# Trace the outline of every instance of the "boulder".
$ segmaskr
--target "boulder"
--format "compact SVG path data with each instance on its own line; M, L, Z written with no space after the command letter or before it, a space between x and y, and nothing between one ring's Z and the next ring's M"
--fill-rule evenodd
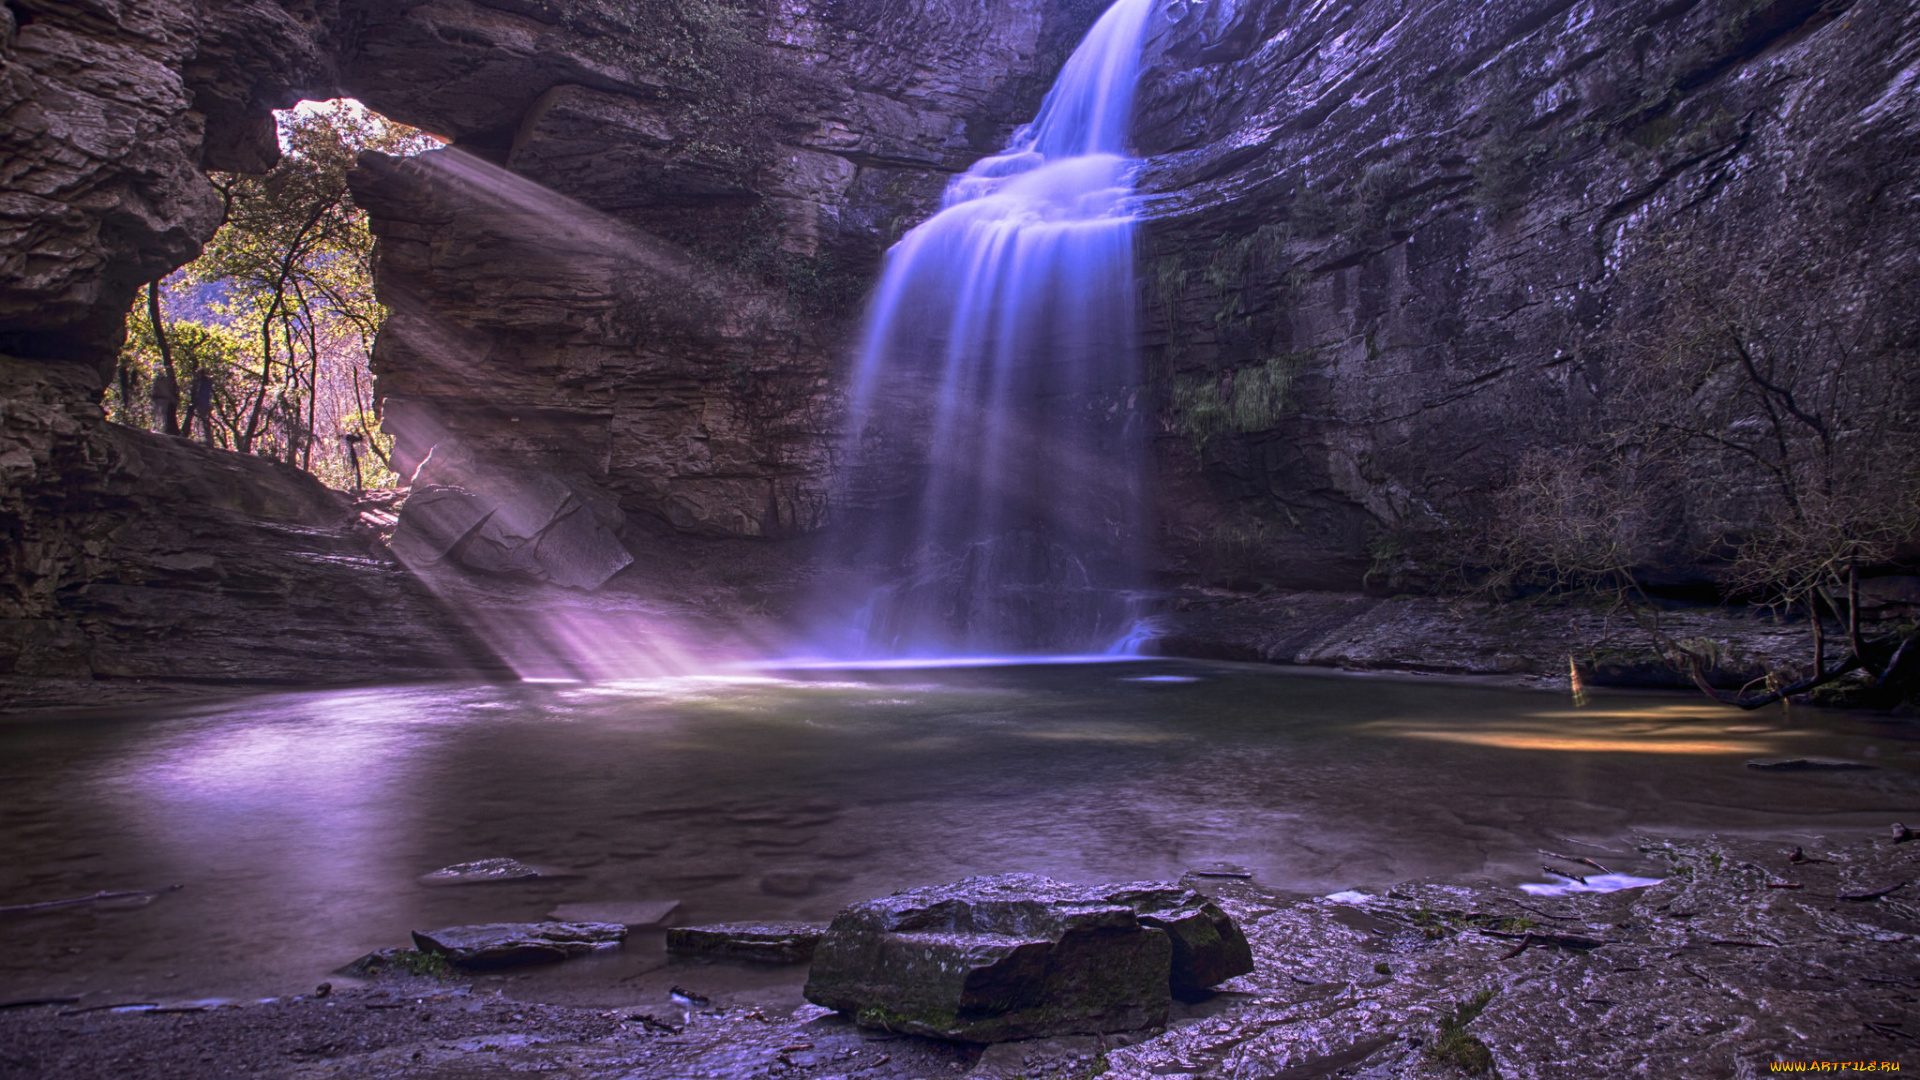
M533 469L494 467L477 462L464 451L437 445L413 476L413 491L402 507L388 549L415 570L446 564L486 573L518 577L584 590L596 589L634 560L617 536L625 518L613 499L584 477L563 477Z
M674 955L699 955L773 963L800 963L812 958L824 931L818 924L790 922L770 923L736 923L671 928L667 933L667 950Z
M849 906L836 917L817 949L805 995L812 1002L849 1014L861 1025L977 1043L1129 1030L1164 1023L1174 994L1193 997L1215 982L1253 970L1249 946L1229 917L1204 896L1176 885L1141 883L1089 887L1064 884L1031 874L974 878Z
M1205 998L1214 986L1230 978L1254 971L1250 945L1230 916L1202 894L1174 886L1147 884L1116 886L1108 898L1133 906L1143 925L1164 931L1169 936L1171 947L1169 989L1173 997L1187 1002Z
M483 924L450 927L432 931L413 931L412 936L421 952L443 956L452 965L468 968L492 968L556 962L617 947L627 934L627 927L618 923L579 922L544 922Z

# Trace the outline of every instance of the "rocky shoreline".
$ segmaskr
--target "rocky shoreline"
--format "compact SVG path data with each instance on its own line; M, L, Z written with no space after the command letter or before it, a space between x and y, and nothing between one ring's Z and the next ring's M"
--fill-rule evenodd
M1424 596L1380 597L1357 592L1273 590L1250 596L1215 590L1184 590L1160 599L1145 653L1159 657L1297 666L1361 673L1438 677L1531 689L1568 690L1575 671L1584 686L1695 691L1688 678L1658 657L1647 634L1629 616L1590 599L1499 601ZM786 579L760 590L751 582L721 584L700 595L666 569L686 571L685 564L648 549L651 569L624 574L600 594L584 594L502 580L437 575L433 579L442 623L478 640L470 652L512 654L515 645L555 632L538 619L557 624L577 619L670 626L674 637L730 657L782 640L781 596L801 587ZM1811 637L1804 621L1780 620L1761 610L1704 605L1677 605L1659 614L1662 631L1713 656L1708 678L1718 687L1737 688L1776 671L1800 671L1811 663ZM110 708L150 701L206 699L302 688L281 671L246 680L222 680L217 672L183 679L146 671L0 675L0 711ZM315 689L375 683L514 677L506 664L495 658L462 666L448 661L438 673L421 663L382 679L380 661L365 661L357 677L322 679ZM622 662L675 663L675 659L647 656L591 658L611 665L588 674L617 678ZM1894 603L1874 612L1885 620L1910 618L1916 606ZM533 667L547 660L544 652L534 649ZM1822 699L1822 704L1885 704ZM778 578L779 572L758 566L755 572Z
M116 1011L92 1000L0 1009L0 1076L118 1077L447 1078L527 1072L586 1080L620 1077L936 1078L1364 1077L1376 1080L1486 1075L1519 1078L1618 1075L1762 1077L1774 1062L1913 1062L1920 1028L1920 843L1899 842L1895 833L1798 844L1760 839L1642 840L1630 851L1584 850L1558 858L1560 889L1575 888L1578 859L1661 880L1647 888L1531 896L1504 885L1408 883L1379 894L1347 892L1321 897L1276 893L1252 881L1189 876L1244 928L1256 966L1201 1003L1175 1003L1164 1028L971 1045L865 1028L817 1006L781 1009L688 992L675 999L588 1008L517 1000L508 978L460 980L408 975L253 1004L165 1003Z
M1511 601L1425 596L1380 597L1358 593L1276 590L1252 596L1196 591L1176 597L1154 621L1158 633L1149 650L1161 656L1302 666L1361 672L1449 676L1535 689L1568 690L1575 672L1585 686L1694 690L1687 676L1659 658L1646 631L1629 615L1601 600L1579 597ZM1812 663L1812 638L1805 620L1783 620L1756 608L1676 603L1657 613L1662 632L1713 657L1707 676L1718 687L1735 688L1779 670L1800 671ZM1887 603L1873 612L1884 621L1908 617L1912 609L1906 603Z

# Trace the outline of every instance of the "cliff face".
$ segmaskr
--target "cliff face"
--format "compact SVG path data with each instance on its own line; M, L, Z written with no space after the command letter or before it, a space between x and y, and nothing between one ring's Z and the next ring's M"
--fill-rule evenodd
M378 597L407 580L390 562L355 563L352 517L311 490L283 515L236 493L301 485L267 467L104 427L94 406L137 286L190 258L218 222L219 201L202 170L260 168L275 155L270 108L345 93L453 143L415 160L366 159L353 184L380 237L378 288L395 312L375 351L380 395L406 462L449 440L493 464L583 476L618 499L636 550L703 552L695 575L794 578L852 511L838 482L842 382L858 305L889 243L932 210L948 175L1002 145L1096 13L1096 4L1021 0L810 0L761 10L655 0L139 0L7 0L0 4L0 352L9 357L0 516L13 556L3 584L16 672L115 675L170 630L154 610L99 606L115 588L169 589L267 641L317 625L288 586L323 563ZM1517 476L1544 454L1572 455L1618 421L1715 317L1757 354L1803 363L1821 420L1840 433L1874 409L1915 410L1920 276L1920 12L1891 0L1426 0L1171 2L1157 19L1135 133L1144 158L1143 339L1152 367L1159 567L1166 582L1355 589L1369 573L1422 580L1421 546L1500 512ZM1763 465L1710 455L1650 480L1635 562L1674 583L1711 577L1706 539L1762 504ZM470 663L451 620L425 600L403 602L385 634L451 643L407 671ZM216 557L281 584L250 591L167 565L226 530L260 540ZM324 636L310 667L389 672L361 646ZM160 547L134 534L171 520L187 530ZM1673 296L1701 297L1692 324L1673 315ZM26 641L80 641L59 659ZM213 647L188 651L191 666L217 670ZM1818 373L1870 371L1863 387ZM232 499L195 487L217 473Z
M1160 570L1167 581L1352 589L1370 574L1432 580L1434 543L1471 537L1530 463L1613 429L1692 328L1664 326L1681 294L1804 371L1801 388L1844 426L1880 393L1911 406L1915 317L1887 302L1915 290L1916 27L1910 6L1818 0L1311 4L1172 4L1158 21L1136 127L1148 223L1140 270L1156 411ZM764 147L745 153L700 135L706 112L660 85L660 72L595 68L588 46L524 12L431 4L403 19L427 77L367 93L376 106L458 136L473 157L368 167L359 189L384 237L382 289L401 312L379 347L392 428L418 451L448 433L513 459L549 462L603 480L645 524L682 537L781 537L833 527L852 507L834 504L839 389L859 295L887 242L928 213L946 175L1002 142L1089 14L963 5L835 5L772 17L761 27L787 71ZM1679 584L1713 578L1712 539L1765 509L1763 467L1704 455L1654 480L1628 559L1656 578ZM1869 341L1879 387L1833 387L1844 339ZM498 59L504 41L526 42L519 67Z
M1550 454L1572 459L1597 436L1671 407L1670 398L1736 392L1723 371L1663 397L1662 385L1708 369L1690 356L1749 354L1832 433L1873 422L1910 433L1920 368L1915 247L1920 238L1920 15L1911 4L1806 0L1313 4L1188 4L1162 33L1137 120L1151 222L1144 267L1155 370L1170 400L1159 458L1168 570L1181 578L1242 576L1308 587L1354 587L1365 572L1392 577L1426 541L1506 511L1517 472ZM1728 449L1768 416L1758 408L1705 423L1681 467L1625 485L1644 519L1626 556L1653 577L1676 583L1712 577L1711 540L1767 511L1774 461ZM1220 397L1266 416L1238 426L1204 414ZM1889 462L1881 482L1898 483L1905 470Z
M369 159L354 182L357 200L372 211L381 242L380 293L396 310L375 355L387 426L409 462L446 437L486 454L587 475L617 494L641 527L697 539L788 537L828 524L842 371L857 306L887 244L936 205L946 177L1000 144L1037 106L1048 69L1062 61L1095 11L1085 5L952 3L908 5L867 1L789 5L739 24L766 48L747 57L721 55L707 26L701 62L758 83L751 99L716 104L677 85L702 76L649 65L646 55L606 45L646 38L645 5L606 5L595 37L526 5L425 5L362 33L369 49L345 76L371 106L455 138L454 148L402 164Z
M193 258L220 221L222 200L202 170L260 170L272 165L279 153L270 111L299 101L302 88L330 85L329 25L338 18L338 4L183 0L12 0L0 5L0 292L0 353L109 366L122 336L125 313L138 287Z
M106 679L321 681L493 670L499 663L361 529L347 505L285 469L103 424L97 404L138 288L193 256L219 223L220 200L204 171L264 169L277 155L271 109L344 93L453 141L453 148L405 164L371 159L355 184L382 234L380 287L396 314L377 351L381 395L407 464L450 439L494 463L583 475L618 496L630 520L667 538L739 540L807 532L825 519L840 338L887 242L935 201L946 174L996 146L1036 105L1050 75L1096 12L1088 4L824 3L764 14L717 5L440 0L413 2L10 0L0 6L0 101L6 194L0 201L0 415L4 415L0 667L12 704L104 693L59 687ZM736 550L713 575L785 576L794 560ZM642 577L680 576L676 554L635 536L628 546L651 553Z
M504 671L492 652L447 615L431 594L382 552L376 531L362 524L346 497L291 466L103 422L97 405L98 383L84 364L45 364L0 357L0 523L7 529L0 598L0 708L136 699L174 688L405 679Z

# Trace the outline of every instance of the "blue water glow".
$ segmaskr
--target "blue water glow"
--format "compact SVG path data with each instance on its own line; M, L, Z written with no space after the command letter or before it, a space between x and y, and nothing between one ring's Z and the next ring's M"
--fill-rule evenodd
M1140 567L1142 432L1136 413L1139 378L1135 326L1133 162L1126 146L1146 22L1155 0L1119 0L1100 17L1063 68L1034 121L1018 130L1003 152L981 160L949 183L940 212L908 233L889 253L868 315L852 386L848 429L857 436L845 502L866 508L869 519L848 530L862 539L850 563L887 568L861 587L836 590L858 606L832 616L817 645L824 652L872 658L1091 652L1128 635Z

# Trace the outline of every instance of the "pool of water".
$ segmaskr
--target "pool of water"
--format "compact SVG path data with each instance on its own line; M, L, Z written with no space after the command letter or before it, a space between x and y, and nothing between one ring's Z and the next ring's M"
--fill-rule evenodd
M446 685L283 694L221 703L0 724L0 905L117 890L184 885L140 908L0 918L0 999L88 993L141 999L301 993L362 952L407 942L408 931L460 923L538 919L559 902L676 898L683 922L781 918L826 920L842 903L977 873L1029 871L1080 881L1175 877L1198 864L1239 863L1270 887L1321 893L1424 877L1517 885L1540 880L1541 847L1634 868L1631 834L1854 835L1920 816L1920 731L1910 724L1799 709L1746 715L1690 696L1602 696L1578 709L1563 695L1171 660L1122 663L768 672L591 685ZM640 934L617 956L533 973L534 986L596 1000L652 998L688 973L667 963L657 934ZM429 889L416 879L446 864L502 855L570 875L522 884ZM1859 771L1775 773L1746 768L1748 757L1818 755L1872 765ZM793 989L794 974L706 972L709 982Z

